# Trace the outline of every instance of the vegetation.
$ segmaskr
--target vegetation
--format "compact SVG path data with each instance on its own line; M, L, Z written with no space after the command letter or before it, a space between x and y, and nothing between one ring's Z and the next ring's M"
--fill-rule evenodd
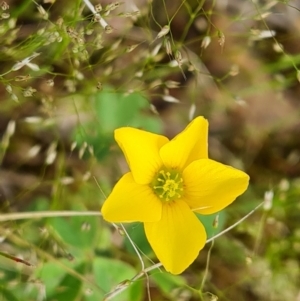
M120 2L77 0L55 1L11 0L0 4L0 263L0 300L74 301L119 300L126 301L159 300L254 300L269 301L296 300L300 299L300 242L299 219L300 172L299 33L300 6L297 1L127 0ZM218 215L199 217L205 226L210 239L196 261L181 275L171 275L156 265L157 260L146 239L141 224L113 225L102 220L100 208L116 182L129 169L114 139L114 129L124 126L132 126L173 138L196 116L204 116L210 123L209 146L210 158L245 171L251 178L248 191ZM236 226L217 238L212 238L232 225ZM143 271L137 249L148 272Z

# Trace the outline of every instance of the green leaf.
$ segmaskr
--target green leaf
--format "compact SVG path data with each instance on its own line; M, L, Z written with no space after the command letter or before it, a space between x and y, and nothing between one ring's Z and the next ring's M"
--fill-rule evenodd
M97 285L103 290L106 294L110 292L115 288L122 283L127 283L136 273L135 269L129 265L123 262L117 260L99 257L94 259L93 264L94 275L96 280ZM139 281L132 285L128 282L128 288L127 288L113 299L115 301L138 301L141 296L138 291L142 291L143 285L143 281ZM136 299L131 299L132 296Z
M138 115L143 108L149 107L147 100L138 93L134 93L126 95L119 93L107 91L103 91L96 95L95 104L97 115L101 124L101 130L104 132L111 132L115 129L122 126L126 126L130 125L133 126L137 123Z
M138 301L143 300L144 294L144 289L142 283L139 281L135 281L137 282L132 283L128 291L129 295L129 300L132 301Z
M19 301L19 299L15 297L13 293L9 290L5 289L4 286L1 285L0 288L0 294L1 298L0 300L3 301Z
M133 223L126 227L127 232L132 240L136 245L144 254L149 255L152 253L152 249L147 239L144 231L144 227L142 223ZM129 240L126 237L125 242L125 247L130 253L135 254L137 254L136 253L131 244Z
M37 278L41 280L45 285L46 289L46 296L54 294L55 291L61 281L66 274L66 269L62 265L57 262L46 262L35 270L35 274Z
M94 153L98 160L103 160L109 153L110 148L113 143L113 131L117 128L125 126L129 126L139 128L156 133L160 133L162 129L162 123L160 119L153 115L149 114L148 115L143 111L150 111L150 106L147 100L142 94L135 92L127 95L127 94L116 92L112 90L104 90L95 95L93 106L95 120L90 121L87 123L80 124L75 133L75 140L81 145L86 142L93 147Z
M151 275L151 278L161 290L161 291L167 295L169 295L172 290L181 286L184 286L186 283L185 279L181 276L177 275L173 275L168 273L155 273Z
M82 281L76 277L70 274L66 274L62 280L56 288L54 293L51 297L47 298L50 300L63 301L70 300L70 301L78 299L78 297L81 292L82 285ZM76 272L82 275L84 274L85 266L84 264L81 264L75 268Z
M226 214L224 211L220 211L220 212L214 214L208 215L204 215L196 214L198 218L202 223L204 226L206 230L207 236L207 238L210 238L220 232L224 227L226 219ZM218 219L218 223L217 227L214 227L214 222L216 218L217 214L219 216Z
M57 233L63 241L65 243L83 249L91 249L95 243L95 238L97 234L97 231L99 227L99 219L96 217L87 217L82 216L78 217L72 217L67 219L65 218L54 218L48 221L49 223Z

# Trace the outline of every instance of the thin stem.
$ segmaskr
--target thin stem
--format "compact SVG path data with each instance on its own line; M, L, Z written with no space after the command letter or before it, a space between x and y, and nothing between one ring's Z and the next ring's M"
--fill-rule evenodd
M121 226L125 234L133 248L139 259L141 263L142 269L143 271L145 267L145 266L142 258L135 244L130 237L128 233L122 223Z
M82 0L84 1L86 5L95 16L97 21L99 21L100 25L105 29L107 29L107 27L109 27L108 23L107 23L95 9L95 8L89 0Z
M238 221L232 225L221 232L212 237L206 241L206 244L210 242L219 237L228 232L234 228L249 217L251 215L265 203L263 202L262 202L252 210L246 215Z
M102 216L102 214L98 211L40 211L38 212L30 212L12 213L0 214L0 222L16 220L27 219L35 219L51 217L75 216Z
M191 8L187 2L186 6L189 11L190 15L190 17L188 21L186 26L185 27L180 39L180 42L183 43L188 33L188 32L196 17L198 17L198 14L201 9L202 9L204 2L204 0L201 0L201 4L200 2L194 12L193 12L190 10Z
M252 256L254 257L258 252L259 247L261 243L263 236L263 229L265 225L268 214L269 213L265 211L261 218L259 225L258 233L257 238L255 242L253 251Z
M112 299L113 298L118 295L126 289L127 289L129 285L130 285L135 281L139 279L143 276L147 274L149 272L162 266L162 264L161 263L157 263L150 267L149 267L142 271L131 279L123 282L117 286L114 290L107 294L104 300L102 301L107 301Z
M169 21L169 24L171 24L171 23L175 17L178 13L182 6L185 4L186 0L182 1L182 2L179 6L174 14Z
M7 253L1 252L0 250L0 256L2 256L12 260L19 263L22 263L28 266L33 266L32 264L27 261L24 260L20 258L14 256Z
M206 264L204 273L202 281L200 287L199 291L201 295L201 300L202 298L202 293L204 285L206 281L209 269L210 260L211 256L211 254L214 244L214 240L212 240L211 245L208 252Z

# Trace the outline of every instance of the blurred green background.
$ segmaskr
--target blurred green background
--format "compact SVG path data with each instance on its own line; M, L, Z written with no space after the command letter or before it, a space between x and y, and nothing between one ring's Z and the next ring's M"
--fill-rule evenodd
M184 128L192 117L203 115L210 122L209 151L211 158L246 171L251 177L250 189L220 214L218 228L213 227L214 216L200 216L210 237L236 222L267 198L271 198L270 208L260 208L245 221L204 248L195 262L181 276L173 276L157 268L131 284L130 279L141 271L141 263L124 233L97 217L59 217L0 222L0 252L26 260L33 266L27 266L0 255L0 301L30 300L67 301L96 301L110 298L123 301L198 300L269 301L300 300L300 232L299 227L300 213L300 78L299 63L300 1L266 1L126 0L122 2L92 1L103 18L100 23L83 1L18 1L13 0L0 3L0 202L1 216L13 212L62 210L79 211L98 211L115 183L128 168L113 138L113 130L122 126L131 126L173 137ZM146 267L157 261L144 235L142 224L125 225L128 234L142 252ZM114 298L108 293L123 286L128 287ZM156 38L166 24L171 30Z

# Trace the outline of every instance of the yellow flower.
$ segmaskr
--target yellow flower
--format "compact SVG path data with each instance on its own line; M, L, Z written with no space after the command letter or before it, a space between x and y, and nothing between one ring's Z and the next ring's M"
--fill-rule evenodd
M202 117L197 117L188 125L186 129L170 141L166 137L137 129L128 127L120 128L115 131L115 138L125 156L131 171L123 176L115 186L112 192L102 207L102 213L105 220L111 222L143 222L147 238L155 253L167 271L176 274L183 272L196 258L206 242L206 233L204 227L193 212L197 212L204 215L218 212L234 201L236 197L243 193L248 186L249 176L241 171L214 161L208 158L208 121Z

